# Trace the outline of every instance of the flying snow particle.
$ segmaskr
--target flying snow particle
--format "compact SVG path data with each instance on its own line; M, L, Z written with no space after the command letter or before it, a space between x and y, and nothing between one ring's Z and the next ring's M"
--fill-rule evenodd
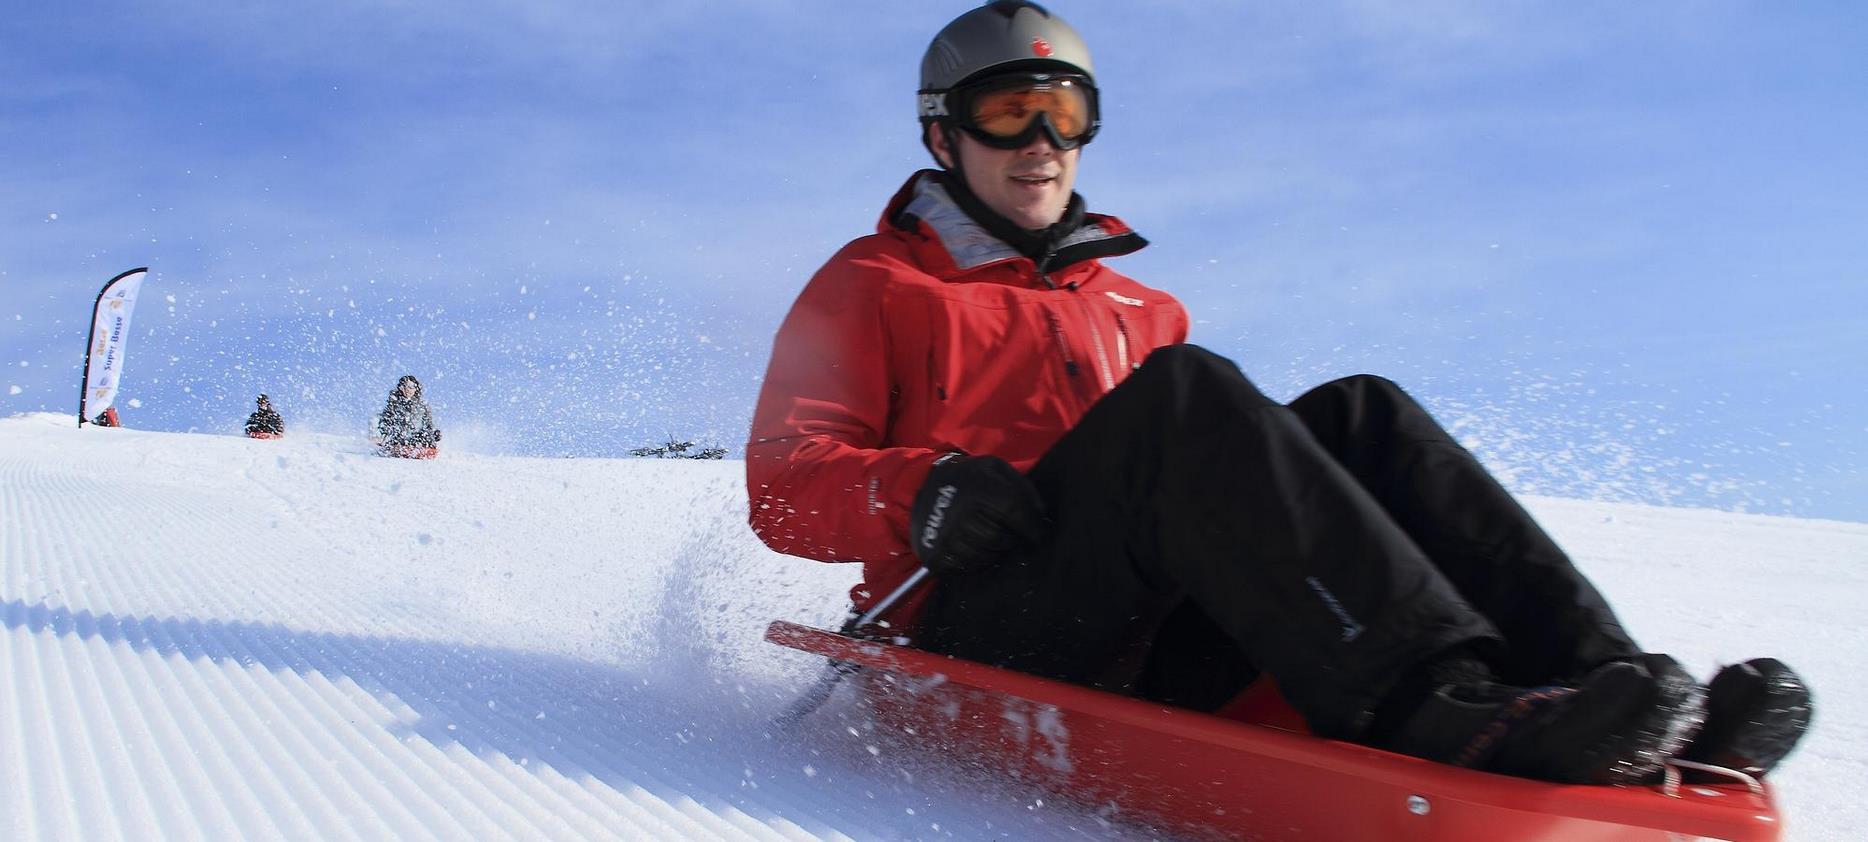
M140 399L132 398L126 403L132 408L140 408L142 405Z
M23 389L17 385L9 385L9 395L18 395L22 393Z

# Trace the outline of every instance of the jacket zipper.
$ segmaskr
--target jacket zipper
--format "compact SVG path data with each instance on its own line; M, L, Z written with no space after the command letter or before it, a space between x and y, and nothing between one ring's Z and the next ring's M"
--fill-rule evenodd
M1085 315L1093 348L1096 354L1103 392L1106 393L1114 389L1115 383L1108 356L1100 331L1097 329L1094 311L1082 296L1077 294L1078 288L1074 282L1065 286L1076 298Z
M1131 343L1125 319L1118 312L1115 316L1118 334L1117 338L1118 344L1118 365L1121 370L1131 371L1140 366L1130 362L1130 353Z
M1090 333L1091 343L1096 355L1103 395L1113 390L1115 383L1110 369L1108 357L1100 332L1096 326L1094 314L1088 303L1078 294L1078 285L1073 281L1062 286L1076 298L1084 312ZM1046 313L1054 338L1065 363L1067 374L1074 377L1078 374L1079 366L1072 355L1060 320L1054 311L1047 309ZM1039 279L1049 289L1057 290L1058 286L1048 273L1048 266L1055 253L1046 255L1035 263Z
M1079 374L1079 368L1071 353L1060 321L1055 312L1047 308L1045 314L1056 345L1065 365L1066 374L1074 378Z

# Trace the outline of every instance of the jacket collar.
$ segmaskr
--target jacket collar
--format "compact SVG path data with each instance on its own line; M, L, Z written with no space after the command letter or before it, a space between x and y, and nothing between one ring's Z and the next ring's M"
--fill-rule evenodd
M952 272L935 271L936 275L951 276L1011 260L1031 261L1008 244L994 236L965 213L941 183L938 170L922 170L912 175L891 201L878 226L879 232L902 231L927 237L940 246L939 252L952 265ZM1082 225L1058 244L1046 266L1046 272L1058 272L1074 264L1093 259L1131 253L1145 246L1147 241L1114 216L1086 213Z

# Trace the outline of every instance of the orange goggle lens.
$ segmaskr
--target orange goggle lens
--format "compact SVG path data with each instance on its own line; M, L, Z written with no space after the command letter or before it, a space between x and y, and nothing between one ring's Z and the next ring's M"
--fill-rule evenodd
M1084 87L1069 79L1055 79L976 93L969 98L968 118L972 127L994 137L1015 138L1025 134L1040 114L1046 114L1059 135L1070 140L1084 135L1093 123L1092 102Z

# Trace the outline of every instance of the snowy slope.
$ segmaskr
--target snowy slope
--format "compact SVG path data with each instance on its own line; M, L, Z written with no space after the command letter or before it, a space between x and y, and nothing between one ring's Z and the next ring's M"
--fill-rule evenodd
M453 451L430 463L376 459L355 439L302 434L281 441L74 427L66 416L0 418L0 837L12 839L207 838L431 839L1142 838L1150 834L1024 792L955 776L867 739L843 696L793 734L771 734L766 720L817 674L815 662L758 640L766 619L833 623L855 570L771 555L745 530L739 463L478 457ZM1838 786L1868 766L1860 653L1868 644L1859 609L1868 594L1868 525L1540 499L1532 507L1611 596L1648 648L1674 652L1696 670L1755 654L1776 654L1803 668L1819 692L1818 730L1778 777L1794 840L1853 839L1868 810Z

